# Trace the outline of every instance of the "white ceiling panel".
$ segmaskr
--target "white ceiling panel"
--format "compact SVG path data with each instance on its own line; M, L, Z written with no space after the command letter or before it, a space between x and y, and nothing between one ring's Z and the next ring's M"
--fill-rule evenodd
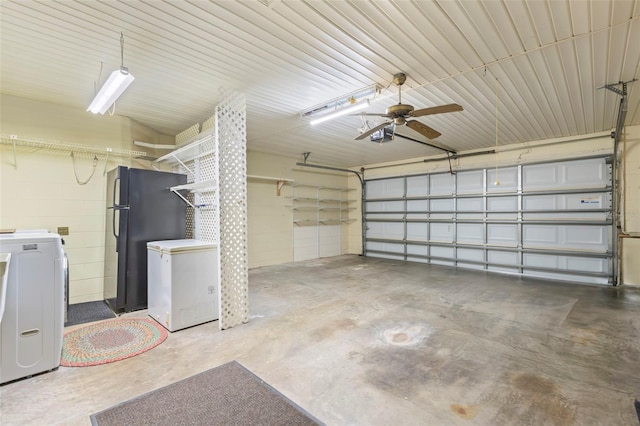
M427 142L461 151L494 147L496 90L498 94L499 145L609 131L615 122L621 96L600 87L638 78L640 61L640 0L380 0L184 1L76 0L1 0L0 5L0 89L3 93L86 109L98 85L121 64L120 33L124 33L124 64L137 79L116 103L116 112L171 136L211 116L224 91L235 90L247 95L248 149L301 158L303 152L312 152L312 161L337 166L350 166L439 154L443 151L416 142ZM392 84L394 73L407 73L402 100L416 109L451 103L462 104L464 111L417 118L443 134L433 141L405 126L398 126L397 133L405 136L383 144L354 140L365 122L371 127L387 120L383 117L346 116L314 127L301 112L339 98L345 104L347 95L375 84L383 89L366 112L381 113L398 101L398 88ZM627 124L640 124L640 83L629 83Z

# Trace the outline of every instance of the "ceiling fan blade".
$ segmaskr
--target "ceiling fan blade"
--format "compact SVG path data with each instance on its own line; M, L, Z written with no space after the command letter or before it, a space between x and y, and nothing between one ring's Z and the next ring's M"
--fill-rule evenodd
M412 111L409 115L414 117L418 117L428 115L444 113L462 111L463 107L457 104L447 104L449 105L444 105L426 108L416 110Z
M386 122L381 124L380 124L371 129L368 130L356 137L355 140L360 140L365 138L369 136L379 130L387 126L393 122Z
M429 139L433 139L438 137L442 134L427 125L415 120L406 121L406 125L415 131L423 135Z

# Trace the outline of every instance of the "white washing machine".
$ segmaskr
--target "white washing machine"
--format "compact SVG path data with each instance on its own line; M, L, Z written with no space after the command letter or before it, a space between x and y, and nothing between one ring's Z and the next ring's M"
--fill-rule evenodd
M218 319L219 315L218 254L216 244L192 239L155 241L147 243L148 269L148 314L171 332Z
M25 230L0 235L0 253L11 253L8 274L5 309L0 325L0 384L54 369L59 367L62 349L64 320L65 266L64 253L60 236L43 230Z

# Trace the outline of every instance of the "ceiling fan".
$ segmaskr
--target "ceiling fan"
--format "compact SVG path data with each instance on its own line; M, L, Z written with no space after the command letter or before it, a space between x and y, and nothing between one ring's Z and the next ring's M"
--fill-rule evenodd
M450 104L414 110L413 105L402 104L401 93L401 88L406 80L406 75L403 73L394 74L393 83L398 86L399 96L398 104L390 106L386 110L385 114L361 114L369 116L377 116L389 118L390 120L369 129L357 136L354 140L360 140L365 138L393 123L395 131L395 126L405 125L429 139L433 139L438 137L442 134L417 120L408 120L411 118L429 115L459 111L463 110L462 106L455 104Z

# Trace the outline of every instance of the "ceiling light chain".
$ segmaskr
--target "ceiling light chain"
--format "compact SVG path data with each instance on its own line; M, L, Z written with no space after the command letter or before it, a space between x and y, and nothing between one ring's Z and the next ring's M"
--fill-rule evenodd
M121 52L121 70L127 70L128 72L128 69L124 67L124 36L122 30L121 32L120 42ZM116 102L114 101L111 107L108 111L109 115L111 116L115 115L115 108Z
M120 40L121 54L121 67L124 68L124 36L122 31L121 34Z

